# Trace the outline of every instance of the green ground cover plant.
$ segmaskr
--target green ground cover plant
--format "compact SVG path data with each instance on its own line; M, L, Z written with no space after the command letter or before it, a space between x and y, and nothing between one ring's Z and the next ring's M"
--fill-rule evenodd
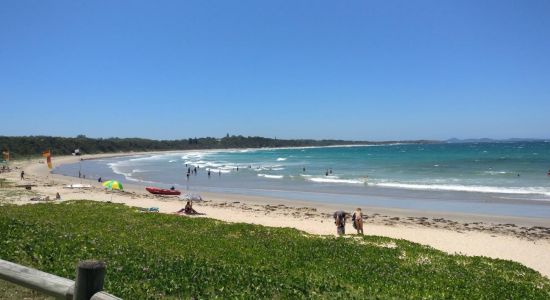
M550 281L535 271L515 262L481 257L470 257L447 254L429 247L405 241L373 236L341 238L309 235L295 229L275 228L246 224L230 224L206 218L191 218L164 214L138 213L136 209L121 205L80 200L56 204L49 203L20 206L8 205L0 206L0 258L73 279L77 262L86 259L100 259L106 261L108 268L105 289L112 294L128 299L188 298L267 298L286 299L291 298L358 299L373 298L448 299L550 299Z
M20 299L31 300L55 300L55 298L47 296L36 291L23 287L14 284L6 281L0 280L0 299L5 299L16 300Z

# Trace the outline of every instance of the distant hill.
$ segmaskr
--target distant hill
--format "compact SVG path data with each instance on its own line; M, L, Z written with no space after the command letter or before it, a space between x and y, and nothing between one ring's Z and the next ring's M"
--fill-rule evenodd
M473 139L462 139L452 138L447 140L444 142L451 143L500 143L521 142L539 142L550 141L547 139L542 139L524 138L520 138L498 139L485 138Z
M252 136L245 137L241 135L228 135L222 138L207 137L172 140L156 140L137 138L89 138L83 135L75 137L27 136L0 136L0 147L4 150L9 150L13 159L24 157L40 155L42 151L50 149L54 155L69 155L77 149L83 154L127 152L156 151L202 149L212 149L282 147L325 146L346 145L379 145L397 143L434 143L435 141L424 140L402 141L360 141L336 140L290 139L281 139Z

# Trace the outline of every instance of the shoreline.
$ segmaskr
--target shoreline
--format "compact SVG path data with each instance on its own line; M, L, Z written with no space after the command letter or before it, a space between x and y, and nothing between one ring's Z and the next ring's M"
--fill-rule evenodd
M520 198L511 194L471 191L422 190L391 187L382 187L375 183L360 186L356 185L347 186L343 185L321 185L314 183L303 184L298 182L268 181L259 178L257 183L251 178L237 179L230 177L220 185L206 181L202 177L186 182L183 176L175 181L143 181L138 177L134 177L130 174L122 173L111 168L105 168L105 163L90 162L81 166L96 177L117 179L126 184L134 184L144 187L151 185L156 186L174 186L180 190L193 190L221 195L243 195L271 199L286 199L294 202L301 201L305 202L309 205L327 205L336 209L354 206L366 207L375 210L387 210L393 213L402 211L408 214L416 212L422 215L429 213L434 216L454 215L459 216L474 216L487 219L526 218L539 221L528 223L544 226L550 226L550 199ZM155 157L160 155L181 154L185 155L186 151L171 151L167 152L144 152L123 154L119 155L84 158L84 162L98 159L115 157L114 161L123 161L124 155L149 156ZM53 170L57 174L75 177L78 170L78 162ZM247 151L250 149L228 149L223 151ZM218 149L207 149L199 152L218 152ZM194 153L198 150L191 150L186 153Z
M458 253L473 256L478 255L517 261L540 272L550 278L550 220L536 218L477 215L472 214L450 213L374 207L361 207L368 217L365 223L365 234L385 236L421 243L449 253ZM195 210L206 214L200 217L207 217L229 222L242 222L277 227L291 227L313 234L334 235L336 230L332 218L332 212L340 208L350 212L356 207L349 205L338 205L305 201L297 201L270 197L246 195L199 192L206 201L194 203ZM19 185L19 171L23 169L29 178L21 182L38 185L33 188L34 193L54 198L56 191L61 194L63 201L70 200L86 199L98 201L110 201L138 207L158 207L161 213L172 213L184 206L184 202L170 198L148 194L141 185L131 184L124 184L126 193L107 193L96 180L84 179L56 174L51 174L44 163L44 159L32 159L24 161L16 161L11 164L20 169L0 175ZM114 153L93 155L54 157L55 166L85 160L112 157L175 152L179 153L183 151ZM70 190L62 188L62 185L78 182L93 185L91 190ZM28 196L21 196L19 200L14 200L15 204L31 203ZM347 236L354 236L355 232L349 221L346 225Z

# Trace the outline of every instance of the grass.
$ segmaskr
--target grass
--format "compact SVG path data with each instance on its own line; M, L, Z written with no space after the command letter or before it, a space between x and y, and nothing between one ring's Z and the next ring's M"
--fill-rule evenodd
M101 259L107 261L108 269L105 289L113 294L127 299L190 298L274 298L278 299L299 298L363 299L368 298L453 299L550 299L550 281L533 270L514 262L489 258L449 255L429 247L405 241L373 236L346 238L307 235L300 231L286 228L275 228L246 224L230 224L210 219L189 218L172 215L138 213L133 209L122 205L87 201L74 201L60 204L41 204L20 206L6 205L0 207L0 258L36 268L57 275L74 279L76 262L86 259Z
M55 298L44 295L36 291L19 286L6 281L0 280L0 299L8 299L15 300L13 299L38 300L54 300Z

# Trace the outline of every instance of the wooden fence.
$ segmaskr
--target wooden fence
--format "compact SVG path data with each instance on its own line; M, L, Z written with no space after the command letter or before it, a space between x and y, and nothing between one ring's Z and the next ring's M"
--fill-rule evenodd
M106 271L105 263L97 261L84 261L79 263L77 268L76 281L71 280L20 265L0 259L0 279L41 292L58 299L87 300L111 300L120 298L101 291L102 290Z

